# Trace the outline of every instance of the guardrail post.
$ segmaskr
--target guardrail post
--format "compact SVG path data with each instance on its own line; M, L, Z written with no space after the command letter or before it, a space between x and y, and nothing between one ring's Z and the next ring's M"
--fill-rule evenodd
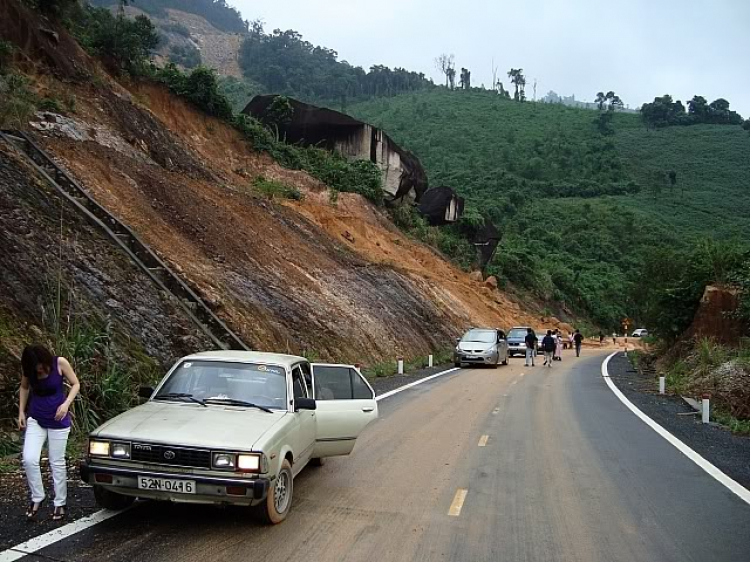
M710 396L707 392L702 395L702 410L701 408L702 416L702 421L704 424L708 424L710 420Z
M433 367L434 365L433 360L433 356L434 355L430 354L428 356L428 367Z
M404 374L404 361L403 357L398 357L397 360L398 372L399 376Z
M662 375L662 376L659 377L659 392L660 396L665 394L666 386L666 377Z

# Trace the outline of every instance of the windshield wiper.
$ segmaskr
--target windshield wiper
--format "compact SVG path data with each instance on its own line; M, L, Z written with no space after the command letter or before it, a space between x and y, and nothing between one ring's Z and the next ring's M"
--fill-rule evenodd
M251 402L230 398L208 398L203 402L208 403L218 403L256 408L269 413L274 413L271 409Z
M169 393L157 395L154 399L156 400L163 399L185 399L191 402L197 403L204 407L207 407L207 404L203 401L196 398L191 394L187 393L176 393L172 392L174 393Z

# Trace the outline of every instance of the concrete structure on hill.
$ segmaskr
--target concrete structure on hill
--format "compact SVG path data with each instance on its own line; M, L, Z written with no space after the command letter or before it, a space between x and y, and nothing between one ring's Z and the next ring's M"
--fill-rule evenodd
M427 189L427 176L419 160L411 153L401 148L382 130L340 112L308 104L291 98L287 98L292 109L291 115L281 120L270 114L271 105L278 96L274 95L261 95L253 98L242 112L266 124L278 127L279 136L288 142L322 147L339 153L350 160L368 160L378 165L383 174L383 187L390 201L418 201Z

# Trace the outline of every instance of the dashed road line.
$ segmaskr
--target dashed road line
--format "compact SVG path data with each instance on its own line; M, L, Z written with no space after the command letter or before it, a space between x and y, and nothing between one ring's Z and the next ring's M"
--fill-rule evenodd
M496 407L492 412L493 415L497 415L499 413L500 409L499 407Z
M448 512L448 516L459 517L468 492L468 490L459 488L457 490Z
M489 435L482 435L479 440L478 445L480 447L485 447L487 444L489 437Z

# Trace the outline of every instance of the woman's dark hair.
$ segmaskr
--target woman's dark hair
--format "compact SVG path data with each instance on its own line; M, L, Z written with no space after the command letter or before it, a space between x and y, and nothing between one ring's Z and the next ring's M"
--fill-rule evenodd
M32 387L36 385L38 380L37 366L41 364L51 371L53 364L53 354L44 346L36 344L25 347L22 353L21 363L24 376L28 378Z

